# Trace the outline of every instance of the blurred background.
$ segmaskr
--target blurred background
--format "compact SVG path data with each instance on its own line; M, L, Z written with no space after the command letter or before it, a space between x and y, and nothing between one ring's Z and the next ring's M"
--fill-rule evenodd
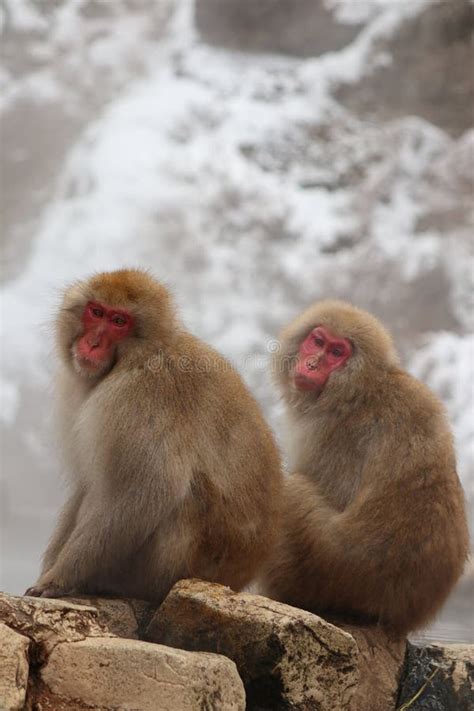
M1 250L1 526L0 589L19 594L36 579L40 558L66 490L51 425L53 346L50 322L64 284L95 271L128 265L148 267L173 289L187 325L235 361L281 439L281 409L268 373L269 345L282 325L317 298L336 295L374 312L394 331L406 368L433 388L445 402L455 432L459 466L472 522L474 510L473 309L473 257L472 253L474 112L473 53L474 4L467 0L1 0L0 11L3 28L1 80L2 237ZM472 565L439 619L426 635L434 639L474 641L473 616L474 572Z

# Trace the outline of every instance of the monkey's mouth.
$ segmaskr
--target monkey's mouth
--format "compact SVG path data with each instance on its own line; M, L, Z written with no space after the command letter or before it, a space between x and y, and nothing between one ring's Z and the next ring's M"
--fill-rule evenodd
M73 356L77 363L82 366L89 367L97 367L102 361L95 357L91 355L80 352L77 348L73 348Z
M300 373L295 373L293 380L294 385L297 390L306 391L319 391L321 388L320 384Z
M76 349L73 350L73 360L76 371L90 375L95 375L104 373L111 365L110 360L105 361L102 359L95 358L82 354L78 353Z

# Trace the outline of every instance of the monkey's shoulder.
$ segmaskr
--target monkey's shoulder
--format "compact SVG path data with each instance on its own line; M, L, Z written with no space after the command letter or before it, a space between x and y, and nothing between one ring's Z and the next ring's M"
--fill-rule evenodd
M181 381L185 375L196 387L200 384L205 388L218 388L222 399L239 401L241 398L247 402L254 401L254 399L244 382L240 374L228 358L211 346L190 333L183 332L174 344L173 350L169 352L170 362L170 372Z
M179 413L180 422L198 416L209 421L216 417L228 423L236 422L245 418L262 432L268 430L258 405L239 374L228 360L215 349L188 333L182 333L169 348L152 347L134 362L119 363L98 386L94 397L110 412L123 407L137 409L139 418L152 411L155 419L166 418L170 411L175 418Z
M446 413L443 405L439 398L431 391L429 387L404 370L398 369L388 374L383 390L383 397L388 407L411 423L424 423L428 426L438 427L441 422L447 427Z
M406 372L398 368L387 372L370 384L372 386L349 402L340 417L336 408L329 416L333 427L328 429L330 437L334 429L335 435L342 430L345 434L345 441L350 442L354 451L366 452L366 445L370 445L376 450L380 448L386 450L392 447L401 450L411 451L415 443L430 443L430 447L452 449L452 435L443 405L428 387Z
M372 420L371 441L382 452L392 452L399 462L401 457L406 456L406 463L419 463L425 461L443 461L450 469L455 469L455 459L452 433L443 405L428 387L406 372L398 369L390 373L379 389L374 407L367 410L368 421Z

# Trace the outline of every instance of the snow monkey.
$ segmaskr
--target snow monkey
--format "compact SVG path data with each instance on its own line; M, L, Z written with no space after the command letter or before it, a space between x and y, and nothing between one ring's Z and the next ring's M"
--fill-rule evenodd
M281 333L281 350L275 357L275 373L287 407L293 473L285 485L282 534L265 572L266 593L279 600L314 611L350 615L377 622L396 637L427 624L439 609L460 576L469 550L463 493L457 474L451 433L441 403L426 387L401 369L390 335L372 315L339 301L322 301L307 310Z
M194 576L240 589L250 581L273 545L282 484L280 455L259 408L231 364L213 349L184 330L178 320L168 290L144 271L124 270L96 275L67 289L55 324L61 366L57 381L60 435L73 488L44 556L41 575L27 595L51 597L72 593L111 594L161 601L177 579Z

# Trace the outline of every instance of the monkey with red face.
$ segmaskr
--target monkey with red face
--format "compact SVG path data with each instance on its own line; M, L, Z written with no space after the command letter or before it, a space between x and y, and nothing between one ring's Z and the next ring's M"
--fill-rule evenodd
M287 407L293 475L287 480L281 536L265 572L266 593L282 601L317 612L346 615L376 621L397 637L426 624L437 612L461 574L468 551L468 536L462 491L456 470L452 438L441 403L426 387L401 369L390 335L373 316L342 302L322 301L306 311L281 333L281 350L275 358L275 370Z
M240 589L250 581L274 544L282 477L278 450L258 407L237 373L222 356L184 330L178 320L168 291L145 272L130 269L96 275L67 289L56 325L61 366L57 381L60 436L73 489L44 556L40 579L26 594L38 596L59 596L70 593L115 594L160 602L176 580L185 577L198 577Z

